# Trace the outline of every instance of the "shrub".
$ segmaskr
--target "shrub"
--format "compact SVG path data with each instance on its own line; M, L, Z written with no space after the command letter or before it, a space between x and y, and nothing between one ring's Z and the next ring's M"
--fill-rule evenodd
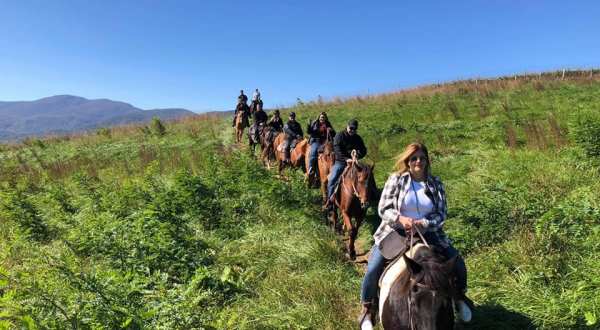
M166 129L164 125L161 120L157 117L153 117L152 119L151 126L151 132L155 135L161 137L165 135L166 133Z
M574 140L586 153L589 157L600 158L600 111L581 111L576 113L570 123L570 132Z

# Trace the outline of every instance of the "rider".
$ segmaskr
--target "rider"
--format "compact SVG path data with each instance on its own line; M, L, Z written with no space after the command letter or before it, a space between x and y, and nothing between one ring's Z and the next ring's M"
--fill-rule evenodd
M245 95L243 90L240 90L240 95L238 97L238 103L242 103L247 104L248 100L248 97Z
M319 147L325 143L328 138L332 139L335 135L335 131L329 121L326 112L321 112L318 118L308 125L307 132L310 136L309 142L310 146L309 160L309 166L308 173L312 174L317 164L318 156L318 151Z
M232 127L235 127L235 123L238 112L243 111L244 111L245 116L248 116L249 112L249 110L247 104L244 102L243 102L241 98L238 98L238 101L239 100L234 113L232 123Z
M333 204L331 200L336 186L347 164L352 161L352 153L355 152L358 159L362 158L367 154L367 150L361 137L357 134L358 122L356 119L351 119L347 125L346 130L336 135L334 139L334 147L335 161L328 178L328 184L327 189L328 195L327 204L330 209L333 208Z
M272 117L267 124L268 126L272 127L275 131L280 132L283 130L283 122L280 116L280 113L278 109L275 109Z
M430 174L430 163L427 149L422 143L411 143L398 157L395 166L396 172L389 177L384 187L378 207L378 212L382 222L373 236L375 243L372 248L361 290L361 300L363 307L359 320L360 324L368 317L373 321L377 307L375 303L378 287L378 282L384 268L385 260L380 250L380 243L391 233L395 231L402 236L406 237L406 232L413 227L419 227L429 245L434 245L440 248L445 257L449 259L457 257L454 265L455 285L459 292L459 297L456 302L460 318L465 322L469 322L471 318L471 310L465 301L470 302L465 295L467 287L467 275L464 260L460 257L458 252L451 244L443 230L443 225L447 215L446 197L444 187L439 177L435 177Z
M289 120L285 125L283 129L286 137L284 162L290 162L290 150L291 146L294 141L303 137L303 132L300 124L295 120L296 116L295 112L291 112L289 115Z
M254 140L255 141L259 141L260 127L266 123L268 119L268 116L265 111L260 108L258 110L254 112L253 117L253 124L251 130L251 134L253 134Z
M259 103L261 100L261 95L258 89L258 88L253 92L252 101L252 102Z

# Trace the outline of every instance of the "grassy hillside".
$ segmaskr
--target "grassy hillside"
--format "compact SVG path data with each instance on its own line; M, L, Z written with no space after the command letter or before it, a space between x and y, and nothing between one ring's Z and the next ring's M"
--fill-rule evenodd
M164 131L159 123L150 126L103 129L94 134L47 140L28 140L22 145L3 145L0 154L0 319L0 328L142 328L177 329L353 328L363 265L355 265L344 260L341 239L329 232L319 215L319 192L305 188L298 174L286 182L276 179L249 156L246 150L233 147L227 119L206 116L167 124ZM600 82L576 71L559 80L550 75L493 80L460 82L383 95L297 104L294 108L302 124L326 110L338 131L349 118L356 117L371 160L376 163L377 182L381 188L391 170L395 155L415 139L426 143L431 151L434 174L441 176L447 188L450 212L446 230L468 260L470 295L479 306L469 329L562 328L596 328L600 323L600 199L598 195L600 143ZM368 223L361 228L359 249L369 249L378 220L371 211Z

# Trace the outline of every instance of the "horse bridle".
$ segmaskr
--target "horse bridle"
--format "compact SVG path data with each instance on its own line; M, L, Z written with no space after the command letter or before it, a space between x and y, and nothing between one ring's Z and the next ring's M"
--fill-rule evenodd
M412 292L412 287L416 286L425 290L430 291L434 298L439 292L449 297L453 297L451 293L440 290L424 284L420 282L423 276L422 275L416 278L410 277L410 288L408 292L407 301L410 329L413 330L415 329L412 316L412 306L411 302ZM427 248L431 249L430 245L427 242L417 226L411 227L410 233L409 251L413 245L413 241L414 237L413 230L417 232L422 242ZM414 250L411 254L411 258L414 257ZM450 285L452 285L451 279L450 281Z
M351 167L351 171L355 172L356 171L356 167L358 163L358 160L356 154L353 154L352 157ZM360 199L360 194L359 194L355 184L355 180L354 179L351 183L352 189L353 190L352 192L355 197L359 199ZM345 181L345 171L344 174L342 176L342 184L343 186L343 181ZM372 175L372 173L369 173L369 176ZM369 177L367 179L367 183L368 185L368 181Z

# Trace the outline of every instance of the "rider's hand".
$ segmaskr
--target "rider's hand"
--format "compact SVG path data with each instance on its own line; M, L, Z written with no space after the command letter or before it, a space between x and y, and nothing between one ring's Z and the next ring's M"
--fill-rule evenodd
M405 230L405 231L409 231L412 227L413 223L413 219L400 215L398 218L398 222L400 222L403 226Z
M425 220L421 219L413 221L413 225L417 226L421 228L425 228L426 227L426 223Z
M348 164L353 162L353 160L351 159L346 159L346 163L348 163Z
M354 148L351 153L351 155L353 158L357 156L357 152Z

